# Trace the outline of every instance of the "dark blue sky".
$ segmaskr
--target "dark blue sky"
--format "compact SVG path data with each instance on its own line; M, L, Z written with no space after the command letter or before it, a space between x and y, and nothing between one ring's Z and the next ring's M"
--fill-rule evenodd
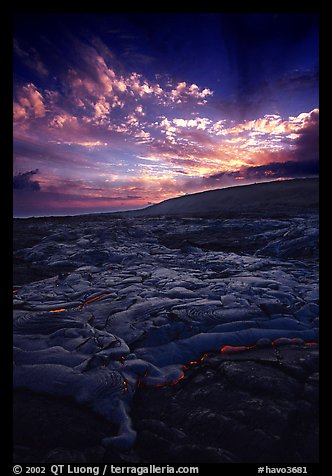
M309 127L312 138L312 121L318 122L318 15L303 13L284 14L276 13L219 14L213 13L132 13L115 14L23 14L15 16L14 31L14 172L20 179L23 174L38 171L25 177L38 183L38 187L16 188L14 204L18 214L78 212L82 210L116 209L139 206L181 193L200 190L211 176L230 171L246 178L245 167L300 160L295 151ZM225 180L215 186L228 185ZM44 205L38 205L42 196ZM92 194L96 188L100 195Z

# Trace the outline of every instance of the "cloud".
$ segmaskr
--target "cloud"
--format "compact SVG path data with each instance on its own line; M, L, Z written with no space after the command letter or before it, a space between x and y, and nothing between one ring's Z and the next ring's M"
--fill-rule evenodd
M319 175L319 110L315 109L308 113L302 113L295 117L290 117L288 121L282 121L285 135L289 132L289 128L284 123L291 124L296 132L294 139L290 141L293 146L287 149L283 148L277 151L261 149L256 157L259 165L244 166L232 171L222 171L203 178L204 186L211 186L226 182L238 180L255 180L302 177ZM280 128L279 118L271 118L272 122L277 121L276 127ZM269 129L272 124L268 124Z
M226 121L219 121L215 123L210 127L209 132L216 135L228 136L229 135L239 135L247 132L253 136L268 134L276 135L297 133L307 126L311 123L318 122L319 112L318 108L312 111L307 113L301 113L295 117L291 116L287 119L282 118L280 115L272 114L267 114L260 118L248 121L241 122L229 127L227 127Z
M99 40L94 39L90 45L75 41L77 55L80 59L80 63L77 62L68 69L67 77L63 78L70 87L72 98L77 105L85 105L89 101L102 97L111 104L113 97L117 96L123 107L130 104L137 100L148 100L157 104L167 106L191 102L202 105L206 103L208 98L213 95L213 91L207 88L201 88L195 84L188 84L184 81L174 84L168 81L163 86L158 82L150 81L141 74L135 71L125 71L125 69L110 51L108 47Z
M48 71L35 48L30 47L27 51L22 48L17 40L18 39L14 39L13 45L15 54L21 59L23 63L40 76L43 77L48 76L49 72Z
M99 121L102 124L107 118L109 114L111 106L104 96L100 96L97 102L94 106L95 112L94 117L95 121Z
M296 159L302 161L306 160L311 161L318 160L319 154L319 109L315 109L306 116L303 129L297 131L298 136L295 140L295 148L294 155Z
M259 178L292 178L308 176L313 176L318 175L319 169L318 160L306 160L302 161L273 162L265 165L249 167L243 171L244 173L244 177L252 179Z
M64 146L71 144L93 146L111 144L116 146L119 141L125 142L124 149L129 144L145 145L161 139L157 118L161 108L184 111L190 100L190 106L200 104L212 95L212 91L184 81L175 84L167 77L167 83L160 85L157 79L149 80L135 71L130 72L117 60L108 47L94 37L89 44L73 39L73 51L75 56L69 63L66 59L56 80L63 85L55 90L47 89L43 90L30 82L16 89L13 110L15 124L14 137L42 137L44 142ZM212 121L206 117L177 119L185 123L177 125L170 120L169 126L164 127L164 140L175 145L177 141L174 132L183 144L187 141L184 130L178 130L188 128L206 130ZM16 46L17 54L25 55L17 42Z
M308 113L302 113L295 117L283 119L278 116L270 116L252 121L243 136L241 124L231 127L238 127L240 134L236 134L222 138L221 144L214 148L212 143L209 148L211 152L207 159L202 158L197 161L189 160L185 170L189 172L187 178L182 185L182 189L189 192L218 187L223 187L241 183L251 183L255 181L262 181L279 179L318 176L319 172L319 110L315 109ZM184 155L172 159L169 154L169 162L175 161L183 166L186 162ZM277 129L282 128L283 132L279 130L277 135L272 125ZM218 159L218 149L222 156ZM290 138L290 130L297 131L292 133ZM203 177L204 163L206 167ZM196 160L200 155L195 155Z
M76 42L76 49L81 61L80 65L69 69L67 80L71 90L72 96L78 105L87 95L91 98L105 97L107 101L111 102L111 98L118 95L118 98L127 100L131 97L161 96L165 93L158 83L154 83L150 82L137 72L129 72L125 74L119 72L120 66L106 45L99 40L94 42L94 47L80 42ZM108 65L112 63L112 67Z
M212 120L211 120L207 118L202 118L198 117L194 119L187 119L189 120L178 118L174 118L172 122L178 127L187 128L185 127L200 129L204 130L206 129L208 125L212 123Z
M24 173L20 173L14 176L13 179L13 190L30 191L40 191L40 185L38 181L32 180L30 179L34 175L39 173L39 169L35 169L35 170L28 171Z
M31 117L36 118L41 118L45 116L46 111L44 103L44 99L42 95L33 83L30 83L26 85L21 87L17 93L18 102L14 102L13 110L14 112L14 120L26 119Z
M94 196L89 196L89 200L93 200L100 201L98 200L111 202L114 201L128 201L142 199L142 197L140 196L133 196L129 195L122 197L124 196L110 196L104 195L106 196L98 196L92 197ZM83 197L78 196L74 198L79 198L84 199L84 197ZM73 198L73 196L70 197Z
M74 145L89 148L87 149L91 149L97 147L97 148L101 147L105 147L109 144L99 141L62 141L61 144L68 145Z
M258 109L248 118L242 114L234 121L220 106L211 89L181 79L176 81L168 75L140 75L133 63L122 63L105 44L95 38L86 43L77 40L63 62L53 83L56 90L42 89L39 84L30 82L18 87L15 92L14 113L15 159L18 170L30 170L14 176L14 189L19 190L36 191L42 189L38 194L30 194L36 205L38 200L45 197L50 205L59 201L83 208L85 200L98 202L98 207L106 207L114 200L114 206L131 206L130 200L142 206L148 201L156 202L184 192L269 179L312 175L318 172L318 109L289 117L271 113L267 114L268 108ZM21 45L16 44L16 53L27 60ZM44 170L37 180L32 180L38 169ZM71 182L63 184L65 175ZM23 192L17 198L24 202ZM140 190L132 190L137 184Z
M234 183L239 180L249 182L254 181L270 180L284 178L293 178L317 176L319 172L319 164L318 160L306 160L302 161L272 162L268 164L241 168L240 170L220 172L203 178L201 183L204 187L208 187L220 185L224 186L230 182Z
M135 113L138 115L143 116L145 116L145 111L144 113L142 105L138 105L135 109Z
M78 126L78 121L77 117L71 115L65 112L64 113L55 115L51 121L49 123L49 127L52 128L61 128L68 127L72 129L76 129Z
M134 137L137 139L139 139L138 143L146 143L151 142L151 135L150 133L143 130L140 130L134 134Z
M83 154L81 150L77 150L72 147L60 147L49 141L45 142L43 137L29 137L25 136L15 138L14 159L18 167L18 163L23 168L27 168L33 165L36 169L43 166L43 169L49 165L50 161L53 167L61 169L70 165L71 170L81 170L89 164L87 157Z
M26 120L28 118L28 114L25 108L16 102L14 102L13 107L13 116L14 122L17 122Z
M188 85L185 81L178 83L176 87L171 91L170 96L171 101L175 102L180 103L185 100L185 101L191 98L198 100L198 104L204 104L208 101L206 98L213 95L213 91L207 88L201 89L195 84Z

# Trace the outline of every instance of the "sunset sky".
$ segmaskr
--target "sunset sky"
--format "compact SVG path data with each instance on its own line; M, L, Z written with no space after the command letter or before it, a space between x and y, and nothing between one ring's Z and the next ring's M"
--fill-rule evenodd
M140 208L175 196L211 189L277 179L318 176L318 18L317 14L161 13L102 14L15 14L13 51L14 55L14 143L13 180L15 216L58 215L113 211Z

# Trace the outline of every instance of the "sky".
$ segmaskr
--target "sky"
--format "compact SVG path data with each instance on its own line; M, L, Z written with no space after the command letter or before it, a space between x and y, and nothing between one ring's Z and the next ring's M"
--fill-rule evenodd
M319 108L318 67L319 15L312 13L161 13L54 14L16 14L14 20L13 59L13 193L14 215L18 217L108 212L140 208L177 196L206 190L271 180L318 176L318 142Z

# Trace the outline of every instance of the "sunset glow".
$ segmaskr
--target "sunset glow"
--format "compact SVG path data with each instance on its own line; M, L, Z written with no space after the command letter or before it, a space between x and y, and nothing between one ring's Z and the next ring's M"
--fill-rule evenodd
M279 179L318 175L318 20L314 14L270 14L116 14L96 15L24 14L16 15L14 34L14 212L16 216L88 213L140 208L178 195L227 186Z

